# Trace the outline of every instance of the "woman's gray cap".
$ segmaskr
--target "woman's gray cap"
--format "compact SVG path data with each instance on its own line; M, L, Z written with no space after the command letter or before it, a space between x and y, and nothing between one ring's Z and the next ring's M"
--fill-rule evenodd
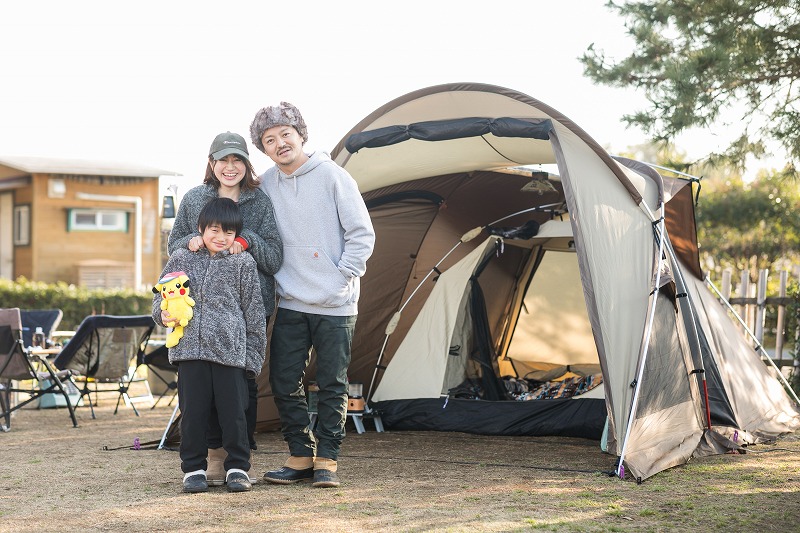
M241 136L235 133L229 132L218 134L210 146L209 156L215 160L219 160L229 155L234 154L244 158L245 160L249 161L249 155L245 139Z
M307 127L299 110L293 105L287 102L280 102L280 105L265 107L258 111L250 127L251 140L256 147L263 152L265 151L261 138L265 131L275 126L286 125L294 127L300 135L305 143L308 139Z

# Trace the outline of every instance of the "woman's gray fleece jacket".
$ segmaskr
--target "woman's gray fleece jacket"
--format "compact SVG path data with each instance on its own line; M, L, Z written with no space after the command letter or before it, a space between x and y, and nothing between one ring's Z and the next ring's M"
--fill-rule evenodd
M243 228L241 235L248 243L247 251L256 260L262 296L267 316L274 314L275 298L275 282L274 275L281 266L283 259L283 247L276 223L272 202L268 196L260 189L251 190L241 189L238 203L243 219ZM201 235L198 230L198 219L200 211L208 201L218 197L218 190L211 185L203 184L190 189L182 198L175 221L168 240L168 252L171 256L180 248L186 249L190 238Z
M186 249L178 249L169 259L161 275L177 271L184 271L189 277L189 296L194 299L193 317L185 327L183 336L175 347L169 349L169 361L173 364L188 360L204 360L227 366L245 369L249 377L257 376L263 367L266 349L266 318L255 260L248 254L231 254L226 251L212 255L204 248L194 253ZM154 296L152 314L154 321L162 326L160 305L163 297L159 293Z

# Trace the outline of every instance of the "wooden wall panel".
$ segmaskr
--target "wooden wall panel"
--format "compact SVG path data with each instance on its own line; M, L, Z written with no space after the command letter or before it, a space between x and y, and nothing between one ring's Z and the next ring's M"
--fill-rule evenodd
M31 191L33 199L31 212L31 279L52 283L58 281L77 284L79 280L77 263L87 260L99 260L120 261L134 265L135 221L133 203L78 199L76 194L80 192L103 195L122 196L137 196L142 198L142 283L146 288L156 281L161 270L160 244L159 191L157 179L127 179L107 178L101 183L97 177L86 177L58 176L64 180L67 189L63 198L48 198L48 181L52 176L44 174L33 175ZM75 208L106 208L130 212L128 232L82 231L67 231L68 210Z

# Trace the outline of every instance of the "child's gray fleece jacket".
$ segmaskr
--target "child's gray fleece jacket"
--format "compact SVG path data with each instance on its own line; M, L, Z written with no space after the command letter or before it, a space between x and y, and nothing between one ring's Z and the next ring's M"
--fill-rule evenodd
M226 251L213 256L204 248L194 253L186 249L178 249L169 259L161 275L182 270L189 276L189 295L194 299L193 317L184 329L184 335L176 346L169 350L169 361L173 364L188 360L202 360L245 369L249 377L257 376L263 367L266 348L266 318L255 261L249 253L231 254ZM160 292L153 297L153 321L162 326L160 305L162 298Z

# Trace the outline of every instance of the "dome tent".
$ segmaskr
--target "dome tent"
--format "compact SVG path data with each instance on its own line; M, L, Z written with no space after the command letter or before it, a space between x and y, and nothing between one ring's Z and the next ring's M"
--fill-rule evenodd
M463 83L423 88L389 102L355 125L330 155L355 178L367 204L378 236L364 276L349 373L351 381L365 382L371 406L381 411L387 429L433 429L519 435L563 434L598 438L608 418L608 451L616 457L618 471L642 479L699 455L724 452L739 445L713 425L718 404L728 426L742 426L742 432L765 438L798 428L798 414L785 396L774 401L781 420L764 428L765 412L740 423L733 398L752 391L731 390L725 382L711 401L704 395L705 356L684 276L700 277L690 186L664 178L645 165L613 158L572 121L540 101L513 90L485 84ZM586 373L597 369L603 379L602 397L518 402L459 399L449 392L466 376L478 377L486 395L502 395L501 377L556 372L561 368ZM503 238L504 229L524 227L533 221L540 232L529 239ZM259 407L260 428L276 427L275 410ZM266 376L261 375L262 406L270 407ZM521 168L555 164L558 175ZM759 361L758 379L767 374Z
M601 401L609 422L609 452L616 455L635 478L643 479L698 454L721 453L738 445L709 426L703 380L704 362L693 320L697 311L685 297L684 274L694 279L699 274L694 219L677 219L679 202L691 204L691 189L638 163L613 158L574 122L540 101L511 89L467 82L420 89L389 102L358 123L333 150L331 157L353 175L368 205L377 233L376 248L364 278L350 376L368 384L371 403L395 417L383 417L387 427L429 427L473 431L517 432L522 422L503 421L499 409L524 422L526 416L513 412L526 402L447 399L447 391L461 377L447 371L459 366L450 348L462 346L460 356L467 360L480 342L461 329L472 285L482 286L492 364L476 363L477 373L519 374L537 366L537 359L556 361L548 365L598 365L603 377L604 398L557 400L564 425L589 408L576 406ZM487 235L491 225L520 226L534 219L543 233L528 240L502 239ZM798 427L798 415L782 391L777 392L782 421L764 433L772 436ZM539 309L534 321L524 303L528 290L551 290L550 309ZM533 335L550 341L525 350L514 345L523 320ZM478 258L498 255L506 261L492 260L478 278L462 261L474 252ZM458 404L467 404L468 412L486 408L489 417L463 416L464 424L446 427L446 420L458 420ZM521 173L520 167L556 164L558 179L536 171ZM543 232L551 220L566 223L569 230L551 238ZM449 270L467 269L454 288L447 289ZM538 419L553 435L562 429L553 419ZM561 281L536 279L545 272L561 274ZM463 237L476 227L483 228L480 237L468 240ZM447 311L431 303L438 296L453 308ZM567 257L571 259L574 279L567 278ZM756 357L757 374L770 378ZM394 412L390 403L399 402L404 407ZM667 229L659 222L671 216ZM560 258L549 266L549 256Z

